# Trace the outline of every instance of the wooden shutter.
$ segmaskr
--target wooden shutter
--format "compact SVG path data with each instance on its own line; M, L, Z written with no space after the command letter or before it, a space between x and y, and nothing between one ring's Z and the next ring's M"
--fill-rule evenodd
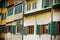
M16 26L11 26L11 32L12 34L16 34Z
M40 25L37 25L36 30L36 34L38 34L39 36L40 32Z
M57 33L57 22L52 22L51 24L50 31L51 36L52 35L56 35Z
M42 0L42 7L45 8L51 5L50 4L49 2L51 1L47 0Z
M23 28L21 24L20 26L20 32L22 35L22 28Z
M4 33L7 33L7 26L5 26L4 29Z
M16 23L16 25L20 25L20 20L17 20Z
M58 35L60 35L60 22L57 22L57 25Z
M32 9L36 9L37 7L37 2L33 2L32 5Z
M59 4L60 2L60 0L55 0L55 4Z
M27 27L24 27L24 33L22 34L27 35Z
M51 24L50 22L48 25L48 34L50 34L50 30Z
M2 20L6 19L6 13L5 13L3 14L2 15Z
M0 34L2 34L2 27L0 27Z

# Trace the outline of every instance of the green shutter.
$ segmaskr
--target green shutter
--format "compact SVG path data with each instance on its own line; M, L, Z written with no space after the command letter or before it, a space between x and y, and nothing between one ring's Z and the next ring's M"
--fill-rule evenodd
M5 13L3 14L2 15L2 20L6 19L6 13Z
M2 27L0 27L0 34L2 34Z
M16 34L16 26L13 26L13 34Z
M51 30L52 28L51 33L52 31L51 35L56 35L57 33L57 22L52 22L52 26Z
M51 35L57 35L57 22L51 22L53 23L49 23L49 25L48 30L49 28L48 33Z
M37 25L36 31L36 35L37 33L39 36L40 32L40 25Z
M10 32L13 33L13 26L10 26Z
M4 29L4 33L7 33L7 26L5 26Z
M27 27L24 27L24 31L23 34L26 35L27 35Z
M22 35L22 28L23 28L21 24L20 26L20 32Z
M42 0L42 7L45 8L51 5L49 2L51 1L49 0Z
M12 34L16 34L16 26L11 26L11 32Z

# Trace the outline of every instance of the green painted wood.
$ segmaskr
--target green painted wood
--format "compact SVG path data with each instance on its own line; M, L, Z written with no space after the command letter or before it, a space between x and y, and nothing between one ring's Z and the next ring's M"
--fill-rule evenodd
M4 33L7 33L7 26L5 26L4 29Z
M57 35L57 22L51 22L53 23L49 23L48 32L50 35Z
M37 25L36 30L36 34L39 35L40 35L40 25Z
M24 33L22 34L27 35L27 27L24 27Z
M11 26L11 29L10 30L12 34L16 34L16 26Z
M16 23L16 25L20 25L20 20L17 20Z
M0 27L0 34L2 34L2 27Z
M20 33L22 34L23 33L22 30L23 28L21 24L20 27Z
M6 13L5 13L3 14L2 15L2 20L6 19Z
M51 33L51 35L57 35L57 22L52 22Z
M51 6L51 0L42 0L42 7L45 8Z

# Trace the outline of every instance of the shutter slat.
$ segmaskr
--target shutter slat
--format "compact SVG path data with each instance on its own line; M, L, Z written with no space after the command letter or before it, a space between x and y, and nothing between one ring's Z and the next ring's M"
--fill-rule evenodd
M4 33L7 33L7 26L5 26L4 29Z
M11 32L12 34L16 34L16 26L11 26Z
M20 32L22 35L22 25L20 25Z
M22 34L27 35L27 27L24 27L24 33Z
M36 34L40 35L40 25L37 25L36 32Z
M0 27L0 34L2 34L2 27Z

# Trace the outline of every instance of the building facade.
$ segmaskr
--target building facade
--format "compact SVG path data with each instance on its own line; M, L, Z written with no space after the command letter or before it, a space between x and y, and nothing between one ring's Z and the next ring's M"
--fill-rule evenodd
M1 18L1 25L0 23L1 27L0 26L1 31L0 29L1 33L0 31L1 37L0 36L1 39L10 40L23 40L21 39L26 40L60 40L60 30L59 32L60 26L60 1L58 0L24 0L24 11L23 10L23 3L22 5L23 1L21 0L4 0L2 1L1 2L2 5L1 8L2 6L1 11L1 16L0 14ZM23 18L24 17L24 28L23 25L22 20ZM23 15L23 11L24 12L24 16ZM23 38L22 36L23 33Z

